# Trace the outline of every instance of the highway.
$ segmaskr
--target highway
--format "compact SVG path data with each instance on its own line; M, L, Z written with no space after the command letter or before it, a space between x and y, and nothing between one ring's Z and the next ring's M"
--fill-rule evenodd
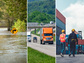
M54 44L47 44L47 43L44 45L40 44L40 37L33 34L32 33L32 38L31 42L29 42L28 41L27 46L39 51L46 54L50 56L56 57L56 45L54 41ZM37 37L37 43L35 42L34 44L33 39L33 37Z
M49 23L41 25L35 24L34 23L29 25L28 24L27 28L40 28L47 27L51 27L55 28L55 24L47 24Z

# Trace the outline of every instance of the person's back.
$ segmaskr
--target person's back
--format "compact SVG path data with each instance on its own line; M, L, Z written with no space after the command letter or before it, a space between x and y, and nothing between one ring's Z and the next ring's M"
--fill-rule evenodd
M74 33L75 31L75 29L72 29L72 32L69 36L68 41L70 44L70 52L69 56L71 56L71 52L73 51L73 55L75 58L75 50L76 46L75 42L77 42L78 45L78 40L76 34Z
M76 34L73 32L69 35L68 42L72 42L73 40L78 41L77 38Z

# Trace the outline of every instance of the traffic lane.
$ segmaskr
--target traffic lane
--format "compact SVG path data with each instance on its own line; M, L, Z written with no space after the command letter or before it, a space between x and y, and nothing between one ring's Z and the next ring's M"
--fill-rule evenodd
M54 44L51 44L45 43L45 45L40 44L40 37L36 35L32 34L31 35L31 42L29 42L28 41L27 46L39 51L44 53L50 56L56 57L56 43L54 41ZM33 37L37 37L37 42L33 42Z
M59 56L61 55L56 55L56 63L84 63L84 55L83 54L81 55L75 55L75 57L71 56L70 58L68 55L64 55L64 57Z
M40 44L40 37L36 35L32 34L31 35L31 42L33 42L33 37L37 37L37 42L36 43ZM35 43L35 42L34 41L34 43Z
M56 57L56 46L54 45L55 46L51 45L44 45L36 43L29 42L28 45L28 47L30 47L41 52L46 54L50 56Z
M55 44L51 44L45 43L45 45L40 44L40 37L36 35L32 34L31 35L31 42L29 42L28 41L27 46L39 51L46 54L50 56L56 57L56 42L53 43ZM33 42L33 37L37 37L37 42Z
M31 35L31 41L32 43L36 43L40 44L40 36L39 36L32 34ZM51 44L45 43L45 45L49 45L54 46L56 45L56 42L53 43L55 44ZM37 42L33 42L33 37L37 37Z

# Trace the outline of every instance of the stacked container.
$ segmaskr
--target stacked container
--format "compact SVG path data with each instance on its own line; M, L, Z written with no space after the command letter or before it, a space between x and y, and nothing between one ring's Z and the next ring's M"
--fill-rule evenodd
M60 52L60 42L59 37L61 33L62 30L66 30L66 19L56 8L56 53L59 54Z

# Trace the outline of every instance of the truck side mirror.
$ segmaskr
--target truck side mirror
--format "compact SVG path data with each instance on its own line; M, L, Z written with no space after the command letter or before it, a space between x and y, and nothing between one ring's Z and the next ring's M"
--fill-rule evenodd
M43 33L42 36L44 36Z
M52 35L55 36L55 34Z

